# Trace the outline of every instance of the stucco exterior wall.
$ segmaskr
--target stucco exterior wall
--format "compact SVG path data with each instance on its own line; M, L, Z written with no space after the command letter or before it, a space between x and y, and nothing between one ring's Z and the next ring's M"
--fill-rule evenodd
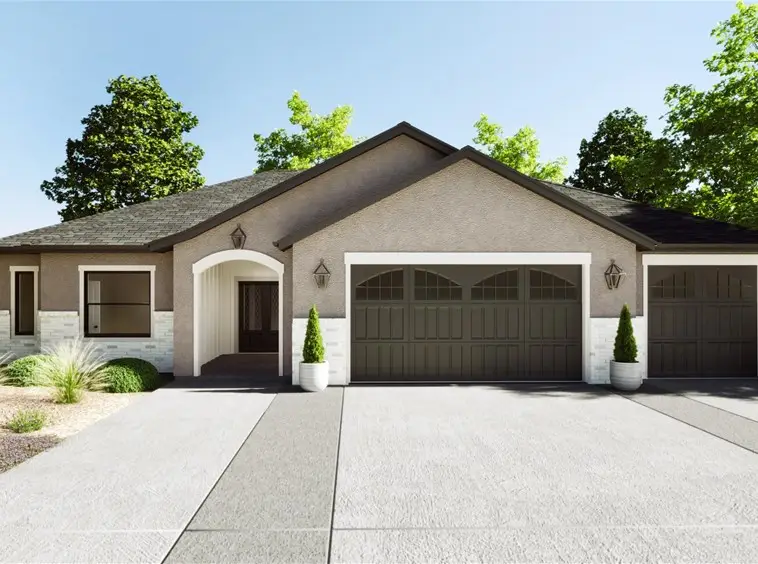
M634 244L579 216L469 161L462 161L360 211L297 243L293 246L294 314L295 318L306 317L311 304L316 303L323 317L345 317L345 252L397 251L436 252L591 252L591 317L617 316L624 302L634 311L637 305L636 286L637 257ZM613 257L628 273L629 281L617 290L609 292L604 281L604 272ZM322 257L331 272L329 287L323 291L313 286L311 273Z
M40 256L40 311L79 311L79 265L155 265L155 311L171 311L173 307L173 252L161 253L45 253Z
M36 254L17 254L6 254L0 255L0 310L10 310L10 266L39 266L40 262L40 255Z
M174 245L174 304L175 326L174 342L175 360L174 372L179 376L191 375L193 368L193 263L213 253L232 248L229 236L239 223L247 236L245 248L263 253L284 264L284 287L282 291L283 321L284 373L291 373L292 286L292 251L282 252L273 246L273 242L290 233L292 229L308 220L325 216L337 205L343 205L365 192L387 183L395 182L409 173L443 157L440 153L405 136L400 136L276 198L190 240ZM312 271L307 278L313 283Z

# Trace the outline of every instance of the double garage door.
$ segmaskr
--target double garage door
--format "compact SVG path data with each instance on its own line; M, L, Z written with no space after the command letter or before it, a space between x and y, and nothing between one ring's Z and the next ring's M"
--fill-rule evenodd
M582 380L581 266L386 266L352 266L351 359L351 380L356 381L499 381L522 380Z
M649 377L755 377L757 361L756 338L756 266L650 266L648 294L650 314L648 323Z

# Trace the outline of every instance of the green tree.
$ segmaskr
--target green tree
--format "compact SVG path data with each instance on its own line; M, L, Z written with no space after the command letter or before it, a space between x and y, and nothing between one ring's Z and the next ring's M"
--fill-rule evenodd
M477 134L473 141L484 148L485 152L491 157L522 173L537 179L561 183L564 179L564 169L568 160L564 157L544 163L539 163L539 141L534 130L527 126L520 129L512 137L505 137L501 126L491 122L487 116L482 114L479 120L474 124Z
M338 106L330 113L324 116L320 116L313 113L308 104L296 90L287 103L291 115L289 119L291 124L300 127L300 132L288 133L282 128L275 130L267 136L258 133L254 134L257 156L256 173L269 170L300 170L309 168L349 149L358 141L346 132L352 118L353 110L351 106L345 105Z
M325 349L321 332L320 327L318 311L314 303L310 309L309 314L302 354L304 363L323 363L325 360Z
M655 193L627 178L620 167L614 166L610 160L614 157L628 157L633 158L640 155L653 140L653 136L647 128L647 118L627 106L624 110L613 110L601 120L591 139L582 139L578 155L579 161L577 169L566 181L573 186L628 199L647 202L656 198Z
M699 90L691 85L674 85L666 89L665 100L668 109L662 138L648 145L638 156L614 156L613 165L638 185L647 187L658 194L656 204L678 209L706 217L758 228L758 6L738 2L736 12L727 20L718 24L711 33L721 49L704 62L705 68L716 76L716 83L707 90Z
M193 190L203 185L204 180L197 167L204 154L199 146L183 140L183 135L198 125L198 119L166 94L156 76L138 78L122 76L109 81L105 91L113 97L108 104L94 106L87 117L82 120L84 131L80 139L67 139L65 163L56 169L53 179L42 182L41 190L50 199L65 206L59 212L61 219L66 221L174 194Z

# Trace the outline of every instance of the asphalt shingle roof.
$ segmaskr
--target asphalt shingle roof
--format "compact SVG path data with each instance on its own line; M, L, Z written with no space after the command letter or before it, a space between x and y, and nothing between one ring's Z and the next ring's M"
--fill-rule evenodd
M661 243L672 244L758 244L758 231L726 223L671 210L656 208L652 206L586 190L548 182L543 183L603 214Z
M181 233L253 197L261 194L298 174L298 171L269 171L204 187L195 191L176 195L6 237L0 239L0 248L26 246L57 247L102 247L117 246L140 247L160 239ZM548 182L542 182L547 186L632 229L661 243L670 244L695 244L699 243L722 244L758 244L758 231L659 208L581 189Z
M204 187L194 191L179 194L119 209L6 237L0 239L0 247L13 247L23 245L46 246L140 246L184 231L242 202L267 190L298 173L298 171L269 171Z

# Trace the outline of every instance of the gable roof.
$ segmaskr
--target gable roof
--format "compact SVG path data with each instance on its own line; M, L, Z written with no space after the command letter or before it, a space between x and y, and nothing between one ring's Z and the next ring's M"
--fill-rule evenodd
M398 183L384 188L348 207L337 206L326 220L304 224L276 243L283 250L305 237L463 159L468 159L561 206L635 243L642 249L674 250L701 249L736 251L758 250L758 231L670 210L666 210L585 190L537 180L520 173L468 146L460 150L414 127L405 121L359 144L347 151L305 171L268 171L201 188L197 190L6 237L0 239L0 252L41 252L68 251L107 252L168 251L177 243L192 238L349 161L401 135L405 135L436 150L445 157Z
M346 206L341 207L325 218L302 226L289 235L274 243L280 250L289 249L297 242L403 189L463 160L469 160L503 177L528 190L539 195L616 234L635 243L643 249L654 249L657 243L654 239L598 211L580 200L572 198L551 186L523 174L486 155L470 146L466 146L457 152L437 161L397 183L382 188Z
M30 252L74 250L147 251L168 251L175 244L194 237L264 203L403 134L445 155L456 152L456 148L406 122L401 122L393 127L320 164L303 171L268 171L209 186L190 192L175 195L107 212L6 237L0 239L0 251Z

